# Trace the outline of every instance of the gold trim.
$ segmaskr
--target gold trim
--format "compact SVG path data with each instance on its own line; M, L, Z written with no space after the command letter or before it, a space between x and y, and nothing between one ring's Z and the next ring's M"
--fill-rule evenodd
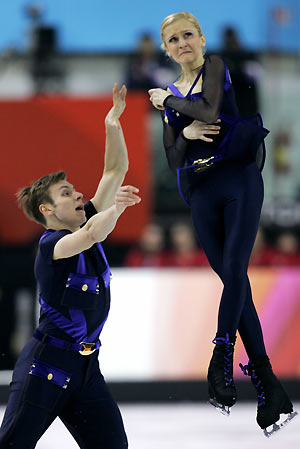
M85 355L83 356L89 355L96 351L96 343L92 343L80 342L80 343L83 347L84 348L80 351L78 352L82 355ZM94 348L94 349L91 348L95 347Z
M200 166L196 167L194 171L197 172L203 171L204 170L210 167L213 163L214 156L212 156L208 158L202 158L195 160L192 165L198 165Z

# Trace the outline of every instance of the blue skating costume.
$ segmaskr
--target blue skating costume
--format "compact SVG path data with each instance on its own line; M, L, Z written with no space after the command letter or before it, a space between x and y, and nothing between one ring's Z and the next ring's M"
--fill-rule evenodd
M239 115L227 67L223 60L217 54L207 57L191 88L185 98L173 84L168 86L174 95L168 96L164 102L165 110L162 114L164 126L164 144L170 168L177 171L180 194L191 208L193 223L200 242L212 267L220 277L224 285L219 311L218 333L235 335L238 328L249 356L264 355L265 349L260 325L252 299L250 286L247 274L248 264L258 227L263 197L263 183L260 171L263 167L265 156L264 138L269 133L262 125L262 121L259 115L243 120ZM217 118L221 118L221 130L211 143L200 140L187 140L181 131L195 120L210 123L215 122ZM202 92L192 93L193 89L202 74Z
M99 336L108 315L110 304L110 269L101 245L97 244L79 254L69 258L53 260L52 255L56 243L71 231L65 230L47 230L41 238L35 264L35 273L38 285L41 314L38 327L33 337L24 348L15 366L8 403L0 433L0 448L34 448L38 440L58 415L80 447L85 449L104 448L118 449L127 447L127 440L120 412L107 387L99 368L98 360L100 343ZM89 202L85 205L87 220L96 213L93 203Z

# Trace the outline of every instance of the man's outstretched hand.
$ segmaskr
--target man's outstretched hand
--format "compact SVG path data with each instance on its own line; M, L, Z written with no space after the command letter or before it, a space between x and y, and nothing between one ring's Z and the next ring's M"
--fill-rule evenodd
M129 185L125 186L121 186L118 190L116 194L115 201L116 208L118 212L118 213L122 213L127 207L136 205L137 204L141 202L141 198L136 194L139 192L139 189L133 186Z

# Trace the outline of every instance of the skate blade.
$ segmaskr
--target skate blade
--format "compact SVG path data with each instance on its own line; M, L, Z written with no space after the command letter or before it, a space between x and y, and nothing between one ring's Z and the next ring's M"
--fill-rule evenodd
M267 428L263 430L264 435L268 438L270 437L280 430L285 426L293 419L298 415L298 412L294 411L294 412L289 413L285 419L281 422L279 421L271 426L269 426L270 431L268 428Z
M228 417L229 417L230 413L230 407L228 406L226 406L217 402L215 398L210 398L208 402L210 404L219 412L224 415Z

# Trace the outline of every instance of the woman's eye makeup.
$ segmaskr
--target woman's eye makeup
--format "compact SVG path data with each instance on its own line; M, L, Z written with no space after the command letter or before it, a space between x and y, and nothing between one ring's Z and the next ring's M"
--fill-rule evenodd
M178 41L178 37L177 36L174 36L170 37L168 41L169 43L176 42ZM183 34L184 38L188 38L192 36L193 34L192 32L188 31Z

